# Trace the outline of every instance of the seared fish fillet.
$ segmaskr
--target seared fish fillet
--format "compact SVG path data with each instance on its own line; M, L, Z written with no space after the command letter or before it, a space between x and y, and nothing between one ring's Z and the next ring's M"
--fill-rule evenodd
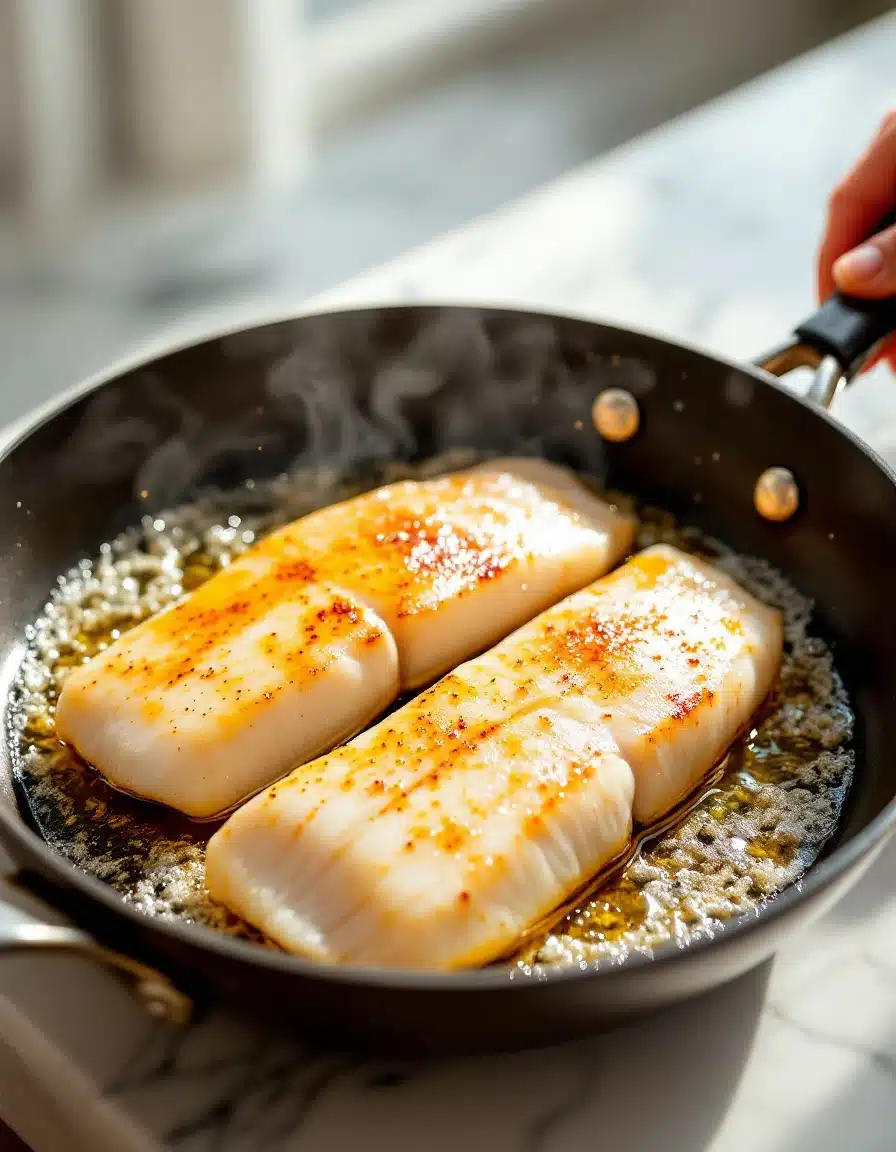
M347 589L372 607L388 625L397 644L402 689L417 688L449 670L476 651L484 650L538 612L605 573L626 554L633 540L634 524L584 488L567 470L539 459L505 459L430 481L397 483L323 509L273 534L260 547L310 565L317 577Z
M502 462L432 481L391 485L315 513L271 535L173 608L133 629L66 679L57 707L57 732L117 787L203 819L225 812L259 789L362 729L406 687L432 678L609 568L629 546L633 526L574 480L569 472L542 461Z
M474 659L346 746L298 770L241 809L210 839L205 868L210 893L287 949L329 961L429 968L465 967L494 959L627 847L633 818L651 821L674 806L719 759L771 687L781 653L781 625L776 615L711 568L671 548L657 547L639 555L617 572L544 613L482 656Z
M288 949L323 960L429 968L454 968L485 963L513 944L525 930L626 848L630 836L633 780L596 708L583 697L529 692L507 699L500 664L491 652L467 663L399 711L342 748L297 771L238 810L208 842L205 877L210 893Z
M393 638L381 620L369 608L340 589L308 583L283 569L271 588L256 583L249 568L233 566L196 590L187 600L139 625L66 679L57 705L56 732L119 789L174 807L194 818L208 818L226 810L289 770L352 735L386 708L398 692L398 661Z
M510 675L519 655L530 665L541 659L540 684L551 685L558 691L580 693L601 706L601 715L635 777L634 819L647 825L674 807L722 757L770 692L778 672L784 645L781 615L754 598L718 569L670 547L657 545L642 552L614 572L535 619L498 650Z

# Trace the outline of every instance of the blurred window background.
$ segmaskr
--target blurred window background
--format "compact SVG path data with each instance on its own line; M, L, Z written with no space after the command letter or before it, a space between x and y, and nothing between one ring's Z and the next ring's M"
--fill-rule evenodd
M183 318L246 302L282 309L510 200L891 7L885 0L131 0L0 0L0 354L4 368L0 422L5 422Z

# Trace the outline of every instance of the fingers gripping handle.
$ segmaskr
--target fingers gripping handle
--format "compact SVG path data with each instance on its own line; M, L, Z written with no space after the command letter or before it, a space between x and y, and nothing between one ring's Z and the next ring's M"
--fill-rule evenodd
M882 339L896 331L896 296L873 300L834 293L818 310L794 330L798 339L822 355L835 357L847 376L853 375L867 355ZM872 236L896 224L896 205L873 229Z

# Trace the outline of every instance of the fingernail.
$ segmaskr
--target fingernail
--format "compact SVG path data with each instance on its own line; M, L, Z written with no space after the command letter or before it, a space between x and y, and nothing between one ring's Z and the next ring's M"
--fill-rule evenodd
M861 281L871 281L879 272L883 265L883 255L879 248L871 244L864 244L840 257L833 265L833 274L837 279L844 278L852 282Z

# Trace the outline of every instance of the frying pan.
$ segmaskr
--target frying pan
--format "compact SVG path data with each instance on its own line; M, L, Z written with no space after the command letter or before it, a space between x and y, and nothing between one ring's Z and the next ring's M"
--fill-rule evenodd
M150 918L47 846L29 824L14 787L12 746L0 749L0 839L19 867L18 881L51 907L47 917L7 905L0 916L0 949L56 948L91 954L130 976L152 1009L177 1018L189 1002L222 999L242 1011L331 1044L393 1052L468 1052L546 1044L605 1027L689 997L736 977L772 954L784 936L826 911L868 868L896 826L896 622L892 606L896 553L896 479L889 469L824 411L841 383L850 379L873 346L896 326L896 299L872 305L834 297L758 367L741 365L650 335L569 317L473 307L392 307L308 316L224 334L86 385L36 422L0 459L0 654L8 687L19 659L24 628L38 613L59 573L144 514L176 504L210 483L224 488L301 463L344 473L387 459L415 461L456 447L541 454L661 506L746 553L765 557L816 603L815 627L829 639L855 707L857 771L838 838L801 883L785 891L761 912L730 920L716 935L681 950L673 944L598 971L558 970L532 977L502 969L440 974L320 966L192 925ZM641 426L627 441L603 440L592 421L593 400L609 387L625 389L638 405ZM799 486L799 508L783 523L766 520L754 508L754 486L765 469L788 467ZM801 363L816 369L809 398L801 399L774 378Z

